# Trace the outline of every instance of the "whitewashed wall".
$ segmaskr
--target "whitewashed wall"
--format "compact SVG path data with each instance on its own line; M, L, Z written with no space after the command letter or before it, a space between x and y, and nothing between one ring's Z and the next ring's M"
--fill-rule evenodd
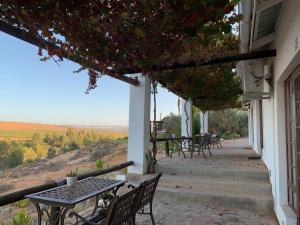
M252 112L252 127L253 131L252 142L252 148L258 153L256 154L261 154L260 141L260 123L259 106L259 102L258 100L254 100L251 102Z
M272 189L274 200L274 207L278 220L281 225L296 225L296 216L288 206L287 203L287 183L286 160L286 145L285 122L285 110L284 87L284 82L300 62L300 0L290 0L284 2L280 17L277 24L276 41L272 47L277 49L277 55L274 59L273 65L274 91L274 97L270 100L263 100L263 122L264 132L263 136L264 140L264 147L262 150L262 158L269 170L270 174L270 180L272 184ZM254 140L256 135L254 133ZM254 148L256 143L254 142Z

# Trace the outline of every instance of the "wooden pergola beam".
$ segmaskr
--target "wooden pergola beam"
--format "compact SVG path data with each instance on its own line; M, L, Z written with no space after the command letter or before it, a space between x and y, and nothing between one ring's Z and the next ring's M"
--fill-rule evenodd
M234 55L222 56L209 59L206 60L192 61L185 63L174 63L173 65L169 66L154 66L153 65L152 70L157 72L161 71L170 70L175 70L188 68L199 67L209 65L213 65L227 63L240 61L258 59L262 58L275 57L276 55L276 49L270 49L272 50L267 50L251 52L247 53L242 53ZM126 74L132 74L141 72L137 69L126 69L122 70L118 70L119 73Z
M6 23L0 20L0 31L15 37L26 42L41 48L43 49L47 49L47 46L51 46L53 48L59 48L59 47L41 38L36 37L28 32L27 32L16 27ZM112 73L107 75L135 86L139 85L139 81L137 79L128 77L124 75L119 74L112 71ZM79 63L83 61L83 59L78 58L68 55L63 51L62 50L63 56L62 54L63 58L70 60L76 63ZM96 64L92 69L101 72L97 66Z
M185 63L175 63L171 66L161 65L157 65L152 67L152 71L158 72L168 70L175 70L189 68L199 67L209 65L214 65L233 62L256 59L272 57L276 56L276 49L270 49L272 50L267 50L244 53L233 55L224 56L216 57L209 59L202 59L198 61L192 61ZM59 48L58 46L54 46L52 43L48 42L41 38L38 38L25 31L4 22L0 20L0 31L4 32L17 38L23 40L36 46L45 49L49 46L53 48ZM137 86L140 82L136 79L125 76L124 74L129 74L142 73L141 69L137 68L133 68L121 69L115 68L111 70L111 74L107 74L116 79L118 79L133 85ZM64 53L63 57L72 61L80 64L83 60L68 55ZM92 69L100 71L96 64Z

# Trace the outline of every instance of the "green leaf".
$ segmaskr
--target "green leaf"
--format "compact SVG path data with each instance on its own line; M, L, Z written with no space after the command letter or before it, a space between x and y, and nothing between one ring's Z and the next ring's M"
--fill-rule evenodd
M140 28L135 28L134 33L135 33L137 37L141 38L145 37L145 35L144 31Z

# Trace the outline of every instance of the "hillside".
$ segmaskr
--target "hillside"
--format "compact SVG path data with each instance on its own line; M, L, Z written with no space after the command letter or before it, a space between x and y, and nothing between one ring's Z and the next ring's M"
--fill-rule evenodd
M66 132L68 128L88 129L92 129L96 130L100 132L109 133L123 134L123 135L127 134L127 128L125 127L84 127L68 126L56 125L42 124L36 123L14 122L8 122L0 121L0 139L6 138L19 139L27 139L32 137L34 133L39 133L43 134L48 133L53 133L55 132L61 134Z

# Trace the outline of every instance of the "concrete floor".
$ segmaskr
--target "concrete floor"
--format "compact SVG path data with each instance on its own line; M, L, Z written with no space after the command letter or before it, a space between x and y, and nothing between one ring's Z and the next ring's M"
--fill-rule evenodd
M197 155L192 159L188 158L184 160L182 155L171 158L164 157L160 160L157 168L158 172L163 172L163 176L160 181L156 194L154 202L154 213L157 225L219 225L224 224L233 225L237 224L266 225L276 225L278 224L273 211L273 202L271 192L271 186L268 180L268 173L264 163L260 160L249 160L248 157L256 155L254 151L247 148L247 139L235 139L237 140L223 141L223 149L212 149L212 155L205 160L202 155ZM151 224L151 219L147 216L138 216L137 221L137 225L144 225ZM137 183L148 177L130 177L129 178L133 183Z

